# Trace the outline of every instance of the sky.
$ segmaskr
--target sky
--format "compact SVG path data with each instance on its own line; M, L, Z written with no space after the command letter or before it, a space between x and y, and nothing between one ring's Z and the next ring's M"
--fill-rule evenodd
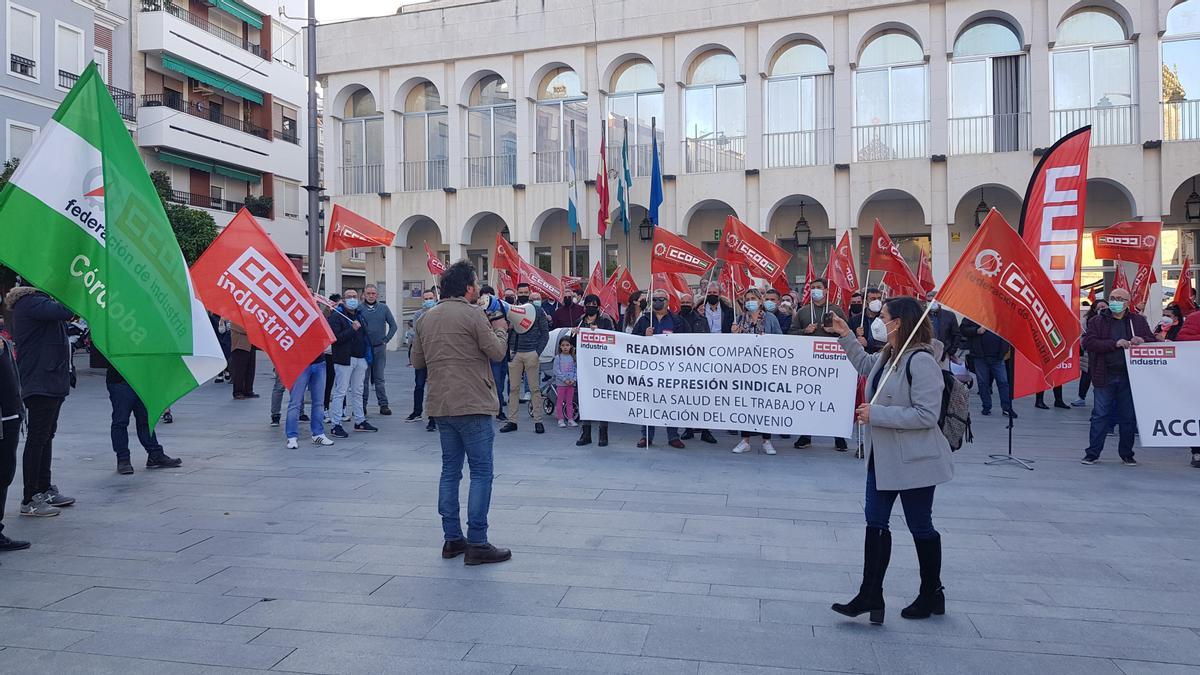
M318 21L327 22L341 21L369 16L376 16L395 13L396 9L403 4L412 4L415 0L316 0L316 8ZM281 0L287 8L288 14L294 17L306 17L307 9L307 0Z

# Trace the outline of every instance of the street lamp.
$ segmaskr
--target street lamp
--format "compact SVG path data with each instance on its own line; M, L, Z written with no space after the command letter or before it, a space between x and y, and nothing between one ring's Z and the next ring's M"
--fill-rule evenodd
M1188 222L1193 222L1200 221L1200 195L1196 190L1196 180L1193 176L1192 183L1192 191L1185 202L1185 217Z
M811 236L811 231L807 220L804 216L804 209L805 203L802 199L800 203L800 216L795 225L794 232L794 237L796 241L797 248L806 248L809 244Z
M642 241L649 241L653 239L655 226L647 214L638 226L639 236Z
M978 229L988 214L990 209L987 203L984 201L983 188L981 188L981 199L974 211L974 222L976 229Z

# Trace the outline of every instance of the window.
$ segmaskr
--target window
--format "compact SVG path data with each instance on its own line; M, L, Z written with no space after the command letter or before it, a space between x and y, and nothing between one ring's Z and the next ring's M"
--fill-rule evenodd
M548 273L552 273L552 256L551 249L547 247L539 247L534 250L534 265L539 269Z
M1167 27L1162 40L1162 88L1161 93L1164 140L1200 140L1200 0L1187 0L1171 8L1167 16Z
M38 82L40 75L37 68L40 56L40 14L15 4L9 4L7 26L8 32L6 42L8 46L10 74Z
M110 75L109 53L106 49L99 47L94 47L93 52L93 60L96 62L101 79L107 84L109 83Z
M400 120L402 145L401 189L406 191L439 189L448 186L448 117L446 105L442 105L437 87L428 81L413 88L406 97L404 112Z
M346 102L342 124L342 143L343 191L348 194L362 194L383 191L383 116L378 112L373 95L367 89L359 89Z
M7 155L4 159L24 159L36 140L39 133L38 127L9 120L6 125L6 141Z
M855 125L854 132L855 156L857 161L915 158L926 156L926 138L928 129L926 71L921 47L913 37L903 32L888 30L875 36L862 50L855 76Z
M832 159L833 97L833 84L827 56L823 48L810 42L793 42L779 50L771 61L766 84L766 158L768 167L803 166L831 163Z
M562 251L563 269L563 275L567 275L578 276L586 278L590 273L589 260L588 246L576 247L575 256L575 266L573 270L571 264L572 254L572 250L570 246L565 246Z
M1026 63L1017 34L1008 24L994 19L982 19L965 28L955 42L951 68L951 117L949 124L950 154L979 154L1008 151L1027 150L1029 129Z
M1052 52L1053 132L1056 138L1085 125L1092 124L1092 145L1128 144L1135 142L1137 135L1134 89L1133 45L1128 41L1123 26L1114 14L1098 8L1085 8L1066 18L1059 26L1058 39Z
M273 60L293 70L299 70L301 44L303 39L298 32L276 21L271 21Z
M366 254L364 250L360 248L350 248L349 259L356 262L364 262L366 259Z
M277 203L283 207L283 216L290 218L300 218L300 188L299 184L291 181L276 179L276 197Z
M622 142L627 129L630 154L631 171L637 176L649 176L652 168L652 127L657 135L661 162L664 139L664 102L663 93L653 66L646 59L633 59L624 63L614 72L611 82L611 92L606 101L608 157L620 162Z
M742 170L744 166L746 123L745 125L745 89L735 57L728 52L710 51L698 56L689 69L687 86L684 91L684 129L686 153L686 172L691 173Z
M576 174L581 180L586 174L586 159L589 147L587 132L587 101L582 91L578 75L570 68L557 68L548 73L543 79L539 87L539 98L535 111L535 181L540 183L566 181L568 174L568 161L570 146L574 142L576 162ZM572 137L572 122L575 133Z
M467 177L469 187L504 185L516 183L516 105L510 94L508 84L498 75L492 74L483 77L473 88L469 97L467 140Z
M214 185L210 185L210 196L213 209L221 209L224 201L224 190L223 186Z
M84 41L84 34L82 30L61 22L55 21L55 40L56 70L60 73L64 73L76 76L80 75L83 69ZM60 76L57 80L57 87L61 90L69 90L70 86L62 86L67 83Z

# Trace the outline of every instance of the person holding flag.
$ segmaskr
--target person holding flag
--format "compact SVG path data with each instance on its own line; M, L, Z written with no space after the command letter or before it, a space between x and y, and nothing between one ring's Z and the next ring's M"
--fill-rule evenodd
M637 321L632 331L634 335L651 337L649 336L678 333L686 333L686 326L668 307L667 288L656 287L652 293L652 311L641 316ZM644 448L653 443L656 427L650 427L642 426L642 436L635 447ZM682 450L686 445L680 440L678 427L666 427L670 447Z
M338 438L346 438L350 435L342 428L342 422L346 420L346 405L348 396L354 431L374 432L379 430L365 420L365 412L362 406L362 390L369 361L372 357L365 327L361 321L358 295L354 289L343 292L342 302L327 318L335 339L332 350L335 367L335 381L331 405L332 435Z
M572 335L577 335L580 329L615 331L615 327L612 319L601 311L601 300L598 295L590 293L584 297L584 316L578 328L574 329ZM588 420L581 420L581 437L576 441L576 446L585 446L592 444L592 430L593 422ZM598 447L606 447L608 443L608 421L599 421L598 440Z

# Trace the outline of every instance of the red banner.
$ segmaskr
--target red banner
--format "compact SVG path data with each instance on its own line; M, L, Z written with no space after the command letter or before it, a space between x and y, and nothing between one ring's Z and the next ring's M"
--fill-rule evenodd
M331 214L325 252L333 252L353 248L384 246L391 246L394 240L395 234L365 218L339 205L334 205Z
M933 275L929 258L922 249L917 275L919 284L924 292L928 293L932 291L936 288L936 284Z
M744 291L751 287L752 281L744 267L728 262L721 270L718 276L718 280L722 295L728 299L734 304Z
M561 302L563 298L563 287L560 279L532 265L526 261L519 260L520 270L519 283L528 283L533 291L541 293L544 298L550 298L557 302Z
M1081 249L1084 230L1089 148L1091 127L1087 126L1065 135L1045 153L1032 175L1024 200L1019 230L1026 245L1050 280L1063 304L1075 317L1079 316L1080 300ZM1019 356L1015 361L1014 398L1020 398L1076 379L1079 375L1079 359L1077 350L1071 348L1070 355L1048 381L1041 377L1042 373L1035 363Z
M1148 300L1150 291L1155 282L1154 278L1152 265L1145 264L1138 266L1136 274L1132 282L1131 297L1135 307L1144 307Z
M1185 316L1196 310L1196 306L1191 281L1190 259L1185 256L1174 296L1173 302L1178 305L1182 312Z
M904 259L898 247L883 228L879 220L875 219L874 223L872 245L868 263L868 269L885 271L890 275L892 280L889 285L902 288L907 293L915 295L920 287L920 283Z
M503 297L508 290L512 290L515 294L516 283L511 274L503 270L493 268L496 278L496 283L494 287L499 297Z
M560 276L561 283L564 290L569 289L578 294L582 292L584 286L582 277L578 277L567 275Z
M523 261L514 247L498 232L495 241L495 255L492 264L492 268L508 271L511 275L520 273Z
M660 227L655 227L653 239L651 267L652 273L669 272L702 275L709 274L716 260L683 238Z
M1151 265L1155 262L1158 244L1161 237L1162 222L1129 221L1119 223L1092 233L1094 254L1097 259L1112 260L1122 260L1142 265Z
M845 232L831 256L828 271L830 288L837 287L837 304L844 307L848 306L851 294L860 289L857 277L857 269L854 263L849 233Z
M749 274L772 281L786 274L786 267L792 255L782 248L771 242L732 215L727 217L726 226L723 231L717 253L717 257L745 267Z
M426 264L429 272L437 278L446 270L447 266L444 260L428 247L428 242L424 242L424 247L427 258Z
M609 282L614 284L618 302L622 305L628 304L632 293L638 290L637 285L631 273L626 267L622 265L614 272L615 282L611 277Z
M1114 277L1113 290L1124 290L1132 294L1131 286L1122 266L1118 264L1114 273Z
M938 292L939 301L1005 339L1033 366L1043 389L1072 357L1082 329L1077 314L1062 303L1052 281L1033 254L997 210L992 209Z
M300 274L246 209L242 209L190 269L197 296L209 310L245 328L250 342L267 353L285 386L291 387L300 373L333 342L333 333Z
M675 279L675 275L666 273L654 273L652 276L652 294L662 288L667 292L668 302L668 308L673 312L678 313L681 307L680 298L681 293ZM684 287L686 290L686 283Z

